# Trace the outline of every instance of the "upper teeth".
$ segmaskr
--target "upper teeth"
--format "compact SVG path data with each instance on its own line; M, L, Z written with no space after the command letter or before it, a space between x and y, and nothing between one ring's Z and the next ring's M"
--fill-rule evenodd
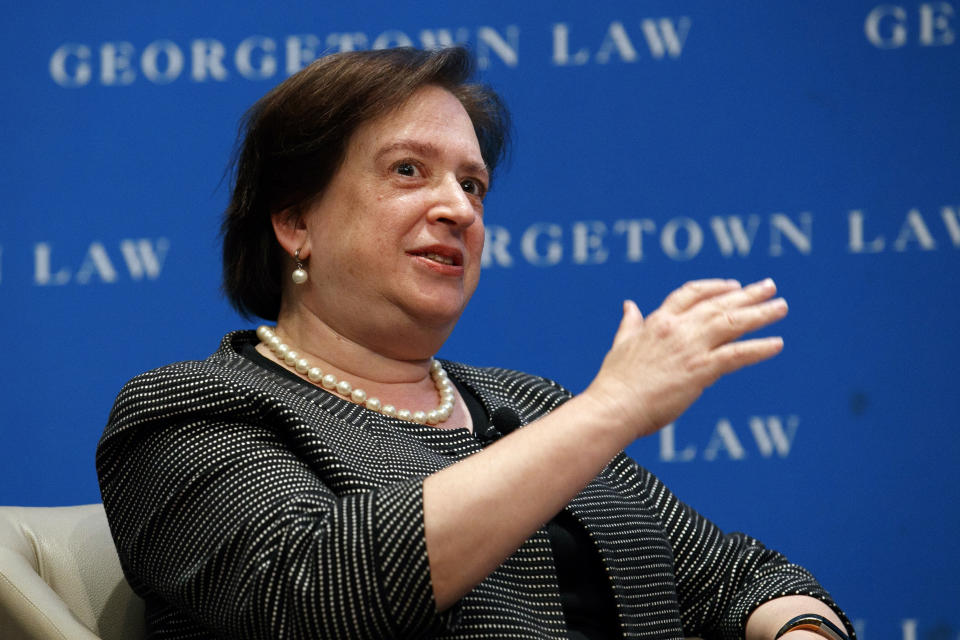
M430 252L425 254L425 257L431 260L445 264L449 265L453 265L454 263L453 259L449 257L439 255L435 253Z

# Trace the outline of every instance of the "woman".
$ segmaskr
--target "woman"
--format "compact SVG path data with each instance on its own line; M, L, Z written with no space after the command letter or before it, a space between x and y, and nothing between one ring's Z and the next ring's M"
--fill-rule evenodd
M771 638L795 615L816 613L813 623L787 625L783 638L825 635L825 621L850 628L842 613L808 573L743 534L725 536L621 452L627 444L670 423L720 375L776 355L783 345L778 338L739 340L742 335L783 318L787 309L770 280L744 287L726 279L688 283L645 320L631 301L600 372L586 391L575 397L549 380L501 369L481 369L432 359L452 330L478 282L483 241L483 198L503 149L507 113L494 92L467 83L470 59L461 48L432 52L396 50L330 55L291 77L258 102L248 115L232 200L224 220L225 290L240 311L276 321L276 327L229 334L208 360L175 364L137 377L121 391L97 452L101 489L120 556L132 586L147 602L148 625L154 638L580 638L709 636Z

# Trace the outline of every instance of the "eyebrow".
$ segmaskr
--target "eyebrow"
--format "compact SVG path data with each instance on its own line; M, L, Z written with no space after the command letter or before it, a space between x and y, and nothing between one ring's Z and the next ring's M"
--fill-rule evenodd
M399 150L408 150L420 155L435 158L442 155L440 149L435 144L414 140L399 140L388 144L378 150L375 156L377 159L389 153ZM482 173L485 178L490 181L490 173L489 169L485 163L478 163L468 162L462 166L462 169L472 173Z

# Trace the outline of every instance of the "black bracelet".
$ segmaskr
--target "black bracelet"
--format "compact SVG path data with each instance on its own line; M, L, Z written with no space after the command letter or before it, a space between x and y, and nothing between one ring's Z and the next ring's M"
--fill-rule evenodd
M831 640L849 640L848 635L834 624L823 616L816 614L803 614L793 618L783 625L775 636L775 640L779 638L788 632L797 629L809 630Z

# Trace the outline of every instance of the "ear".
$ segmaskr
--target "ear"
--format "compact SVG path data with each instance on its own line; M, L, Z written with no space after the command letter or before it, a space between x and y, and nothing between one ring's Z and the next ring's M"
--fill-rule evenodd
M306 224L302 209L298 206L294 206L271 213L271 222L278 242L288 255L294 256L296 250L300 249L300 259L309 258L310 250L308 243L308 236Z

